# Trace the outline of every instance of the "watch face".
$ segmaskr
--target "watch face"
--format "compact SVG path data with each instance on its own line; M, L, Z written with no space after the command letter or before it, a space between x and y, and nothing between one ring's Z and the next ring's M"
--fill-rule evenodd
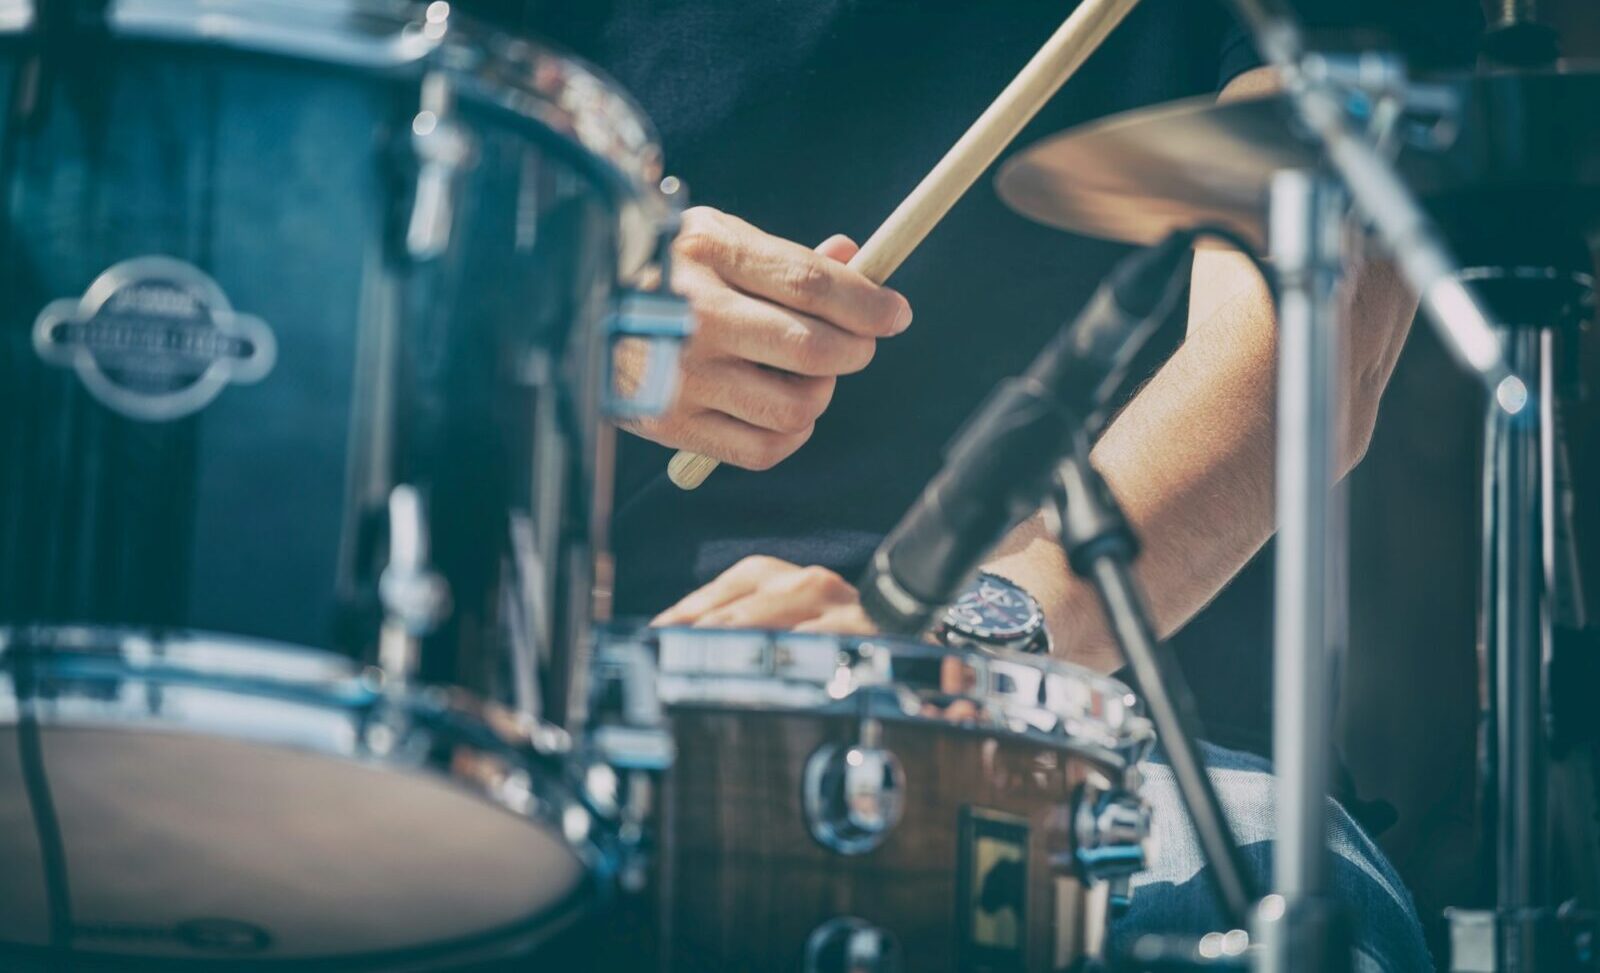
M947 610L945 618L947 624L962 634L982 641L1007 642L1032 636L1042 622L1041 612L1032 597L1011 583L992 575L980 574L976 583L968 588L958 601Z

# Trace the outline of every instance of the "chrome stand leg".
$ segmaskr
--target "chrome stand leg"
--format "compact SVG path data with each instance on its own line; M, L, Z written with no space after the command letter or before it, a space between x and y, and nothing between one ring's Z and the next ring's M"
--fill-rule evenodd
M1505 973L1557 968L1548 946L1551 910L1546 792L1545 675L1550 639L1546 592L1545 456L1550 450L1545 408L1529 408L1512 417L1492 407L1485 461L1490 464L1489 529L1485 552L1490 561L1488 648L1494 667L1496 901L1499 912L1498 968ZM1534 379L1533 393L1543 402L1550 387L1549 352L1552 335L1547 329L1522 328L1508 332L1505 349L1516 372Z
M1330 637L1344 632L1344 605L1332 595L1342 588L1330 566L1342 564L1344 515L1335 508L1346 495L1331 488L1337 469L1337 410L1341 347L1336 290L1342 270L1346 199L1336 185L1312 172L1286 171L1276 176L1272 189L1271 237L1280 284L1277 461L1277 541L1274 702L1274 763L1279 782L1272 893L1263 900L1256 915L1262 946L1261 968L1272 973L1319 973L1349 969L1349 956L1329 894L1329 857L1325 841L1331 773L1333 655Z
M1494 909L1450 909L1451 970L1455 973L1539 973L1596 968L1584 940L1592 937L1592 917L1565 902L1549 804L1553 742L1551 669L1558 625L1581 630L1581 588L1570 546L1563 450L1556 410L1559 381L1554 358L1558 339L1591 313L1594 282L1587 271L1542 264L1467 267L1461 276L1493 299L1502 318L1514 325L1499 331L1509 367L1528 379L1528 407L1508 411L1505 402L1490 402L1486 421L1483 472L1483 577L1480 636L1487 676L1484 807L1486 844L1492 844ZM1574 243L1563 264L1576 255L1579 267L1588 263L1587 247Z

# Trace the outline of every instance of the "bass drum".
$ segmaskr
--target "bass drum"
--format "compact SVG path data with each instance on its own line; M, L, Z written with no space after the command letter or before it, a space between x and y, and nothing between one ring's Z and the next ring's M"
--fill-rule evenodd
M592 904L606 872L562 770L574 660L606 588L611 440L606 418L664 405L666 385L650 379L626 401L612 390L609 349L620 339L648 343L664 376L688 318L671 299L628 291L662 253L675 221L650 124L611 83L572 58L465 23L445 4L371 0L135 0L39 4L0 0L0 335L0 941L6 970L31 957L73 967L410 969L520 951Z
M1054 971L1086 968L1100 956L1110 907L1126 896L1129 878L1143 867L1149 813L1139 800L1136 764L1154 739L1128 687L1071 665L1019 654L994 655L901 641L788 634L670 630L604 640L597 654L594 757L620 773L622 834L635 827L641 839L621 867L635 889L619 927L596 939L611 950L598 967L671 971L796 970L812 973L985 970Z

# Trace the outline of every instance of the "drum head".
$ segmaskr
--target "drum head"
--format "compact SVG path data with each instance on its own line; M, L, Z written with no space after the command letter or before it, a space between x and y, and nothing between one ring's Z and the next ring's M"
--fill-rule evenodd
M485 795L483 766L503 759L427 726L413 726L387 758L360 749L361 717L336 707L224 688L124 681L115 691L44 683L20 718L0 727L0 952L24 954L66 945L78 970L100 958L110 968L178 969L293 964L349 969L419 969L520 952L574 918L587 904L593 888L583 856L530 791L552 784L515 768L504 790L521 790L523 805ZM155 703L149 721L139 721L128 703L143 698Z

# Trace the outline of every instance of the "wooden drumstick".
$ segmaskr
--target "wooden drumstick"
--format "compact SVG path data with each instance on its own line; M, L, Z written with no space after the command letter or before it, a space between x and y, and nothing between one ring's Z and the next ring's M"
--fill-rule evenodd
M884 283L1037 113L1113 31L1140 0L1084 0L950 150L866 242L848 265L875 283ZM680 450L669 463L668 474L673 483L686 491L700 486L719 464L715 458Z

